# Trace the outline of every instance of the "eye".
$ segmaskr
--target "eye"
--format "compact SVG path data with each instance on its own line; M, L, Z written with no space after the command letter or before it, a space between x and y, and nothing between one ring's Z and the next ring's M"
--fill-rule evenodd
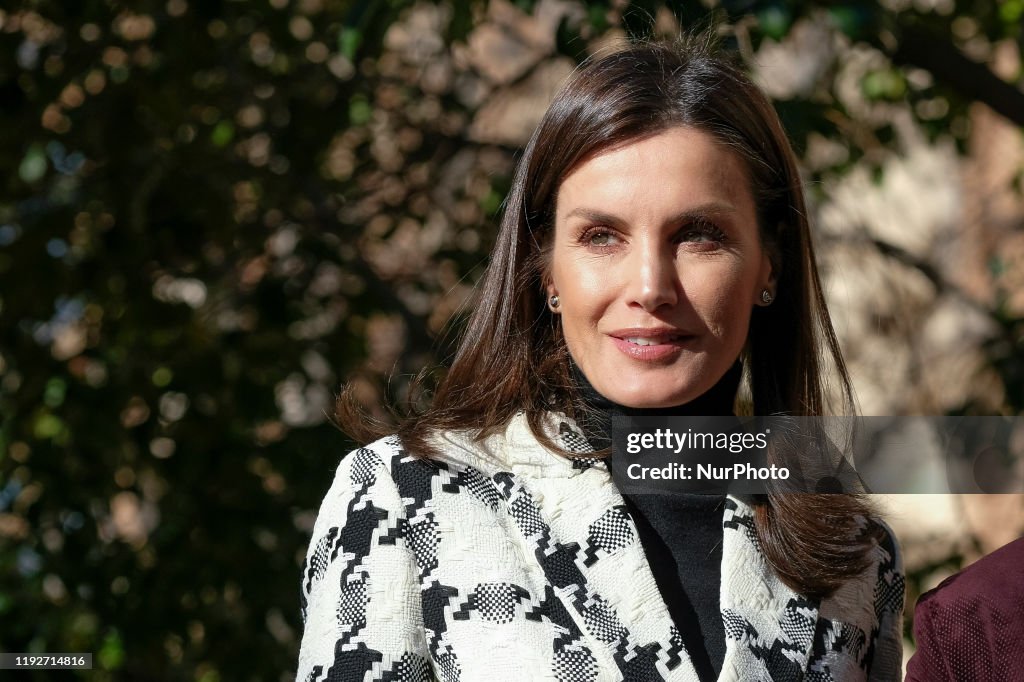
M617 236L611 231L606 228L601 227L597 227L586 231L581 235L580 240L584 245L599 248L605 248L615 245L618 241Z
M702 244L711 245L726 241L726 235L720 228L712 223L704 221L699 221L686 226L678 233L677 238L679 242L694 242Z

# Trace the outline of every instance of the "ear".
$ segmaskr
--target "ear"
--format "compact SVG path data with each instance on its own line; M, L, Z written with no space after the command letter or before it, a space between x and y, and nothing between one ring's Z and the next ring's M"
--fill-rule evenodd
M544 304L552 314L560 314L562 309L557 305L552 305L553 296L557 303L558 289L551 275L550 268L546 266L541 275L545 294L544 297Z
M755 305L766 306L771 304L764 303L761 297L763 291L767 290L771 295L772 300L777 297L777 258L773 258L768 249L765 249L762 255L762 261L757 282L757 288L754 294Z
M552 299L557 300L558 292L552 281L548 280L545 289L546 292L545 303L550 311L554 314L561 314L561 308L552 304Z

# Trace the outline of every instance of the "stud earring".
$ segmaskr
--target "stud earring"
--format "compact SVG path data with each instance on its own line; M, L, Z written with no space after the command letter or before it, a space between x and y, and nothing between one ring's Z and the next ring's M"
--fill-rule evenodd
M559 295L551 295L548 302L549 302L550 307L554 309L559 307L560 303Z
M773 302L774 298L770 291L766 288L761 291L761 300L765 305L769 305Z

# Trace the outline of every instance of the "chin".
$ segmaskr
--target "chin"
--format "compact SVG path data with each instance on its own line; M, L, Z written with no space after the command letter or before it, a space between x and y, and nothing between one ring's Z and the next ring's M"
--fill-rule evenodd
M653 392L647 387L640 387L635 389L613 391L607 397L614 402L627 407L640 409L647 408L663 408L672 407L686 403L701 395L691 391L661 391Z

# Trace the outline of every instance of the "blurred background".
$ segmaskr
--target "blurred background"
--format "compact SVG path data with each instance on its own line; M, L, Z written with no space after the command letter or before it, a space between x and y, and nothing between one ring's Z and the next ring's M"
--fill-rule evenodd
M1024 0L899 0L816 3L746 0L675 2L284 0L5 2L0 13L0 622L0 651L95 653L91 673L39 673L32 679L149 680L287 680L293 678L300 634L299 571L317 510L341 455L355 445L332 424L333 402L343 380L353 380L367 403L404 399L412 375L449 357L458 320L486 261L514 163L554 92L579 61L630 36L668 36L713 17L777 106L802 163L827 294L864 414L1021 414L1024 406L1024 96L1021 57ZM907 557L909 604L943 577L1024 532L1021 496L893 496L885 501Z

